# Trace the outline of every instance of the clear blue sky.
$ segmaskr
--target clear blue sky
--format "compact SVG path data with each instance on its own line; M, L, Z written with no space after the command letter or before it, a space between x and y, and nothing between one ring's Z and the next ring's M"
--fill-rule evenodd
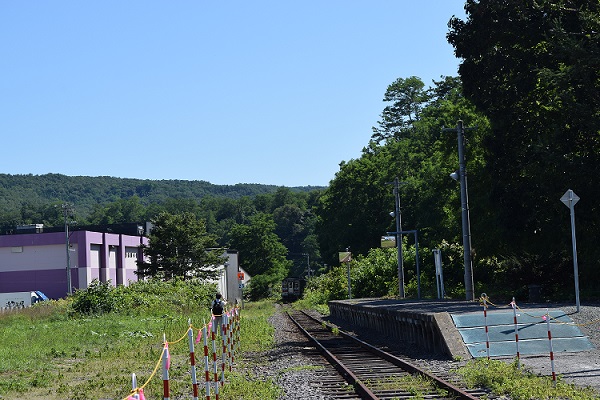
M3 140L0 173L33 174L57 173L74 176L112 176L125 178L203 180L216 184L257 183L288 186L327 185L339 169L339 162L359 158L386 103L381 102L387 86L399 77L419 76L427 84L443 75L456 76L459 63L446 39L447 21L454 15L464 18L463 0L381 0L163 1L145 0L109 1L4 1L0 6L0 130Z

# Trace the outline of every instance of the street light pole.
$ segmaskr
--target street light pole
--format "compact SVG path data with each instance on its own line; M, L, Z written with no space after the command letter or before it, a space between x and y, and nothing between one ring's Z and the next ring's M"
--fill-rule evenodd
M449 131L454 130L457 132L458 140L459 171L461 195L462 225L463 246L464 256L464 276L466 300L475 300L472 260L470 220L468 201L467 178L465 155L465 145L463 120L458 120L456 129L444 129L444 131Z
M309 280L311 277L310 259L310 257L309 253L301 253L306 256L307 268L307 274Z
M393 191L395 198L395 212L396 234L397 257L398 263L399 294L400 298L404 299L405 297L404 271L403 264L402 234L401 219L400 206L399 183L398 177L395 177L393 184L394 186Z
M69 222L69 218L72 211L72 207L67 203L63 203L62 207L64 215L65 227L65 233L66 255L66 268L67 290L67 294L72 294L71 266L70 259L70 253Z

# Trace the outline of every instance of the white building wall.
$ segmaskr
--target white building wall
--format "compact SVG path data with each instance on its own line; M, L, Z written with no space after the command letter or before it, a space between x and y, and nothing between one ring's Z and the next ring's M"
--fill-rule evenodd
M2 261L2 271L6 272L11 271L43 270L56 269L59 264L62 268L66 268L66 245L45 245L41 246L0 247L0 258ZM76 260L76 253L71 253L72 266Z
M126 277L135 275L135 271L137 271L137 267L138 247L125 247L125 255L123 267L123 280L122 284L127 285L129 284L129 279Z
M91 244L90 249L89 268L87 269L87 273L85 277L81 277L87 279L87 282L81 282L80 278L80 287L86 287L95 279L100 280L101 254L102 246L98 244Z

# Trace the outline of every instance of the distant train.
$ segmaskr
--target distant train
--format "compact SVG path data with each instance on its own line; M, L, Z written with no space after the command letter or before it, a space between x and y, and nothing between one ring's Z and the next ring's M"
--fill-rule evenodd
M287 278L282 281L282 301L294 301L300 299L303 293L305 286L306 280L299 278Z

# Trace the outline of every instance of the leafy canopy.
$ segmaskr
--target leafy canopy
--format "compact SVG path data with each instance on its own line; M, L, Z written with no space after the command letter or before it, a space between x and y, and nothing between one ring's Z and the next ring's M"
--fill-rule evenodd
M209 279L219 276L215 266L223 262L221 249L216 249L216 238L206 232L206 223L190 213L172 214L163 211L152 221L153 227L149 235L149 244L142 246L145 256L145 261L138 263L138 276L143 277L151 276L167 280L177 277L188 279L192 278Z

